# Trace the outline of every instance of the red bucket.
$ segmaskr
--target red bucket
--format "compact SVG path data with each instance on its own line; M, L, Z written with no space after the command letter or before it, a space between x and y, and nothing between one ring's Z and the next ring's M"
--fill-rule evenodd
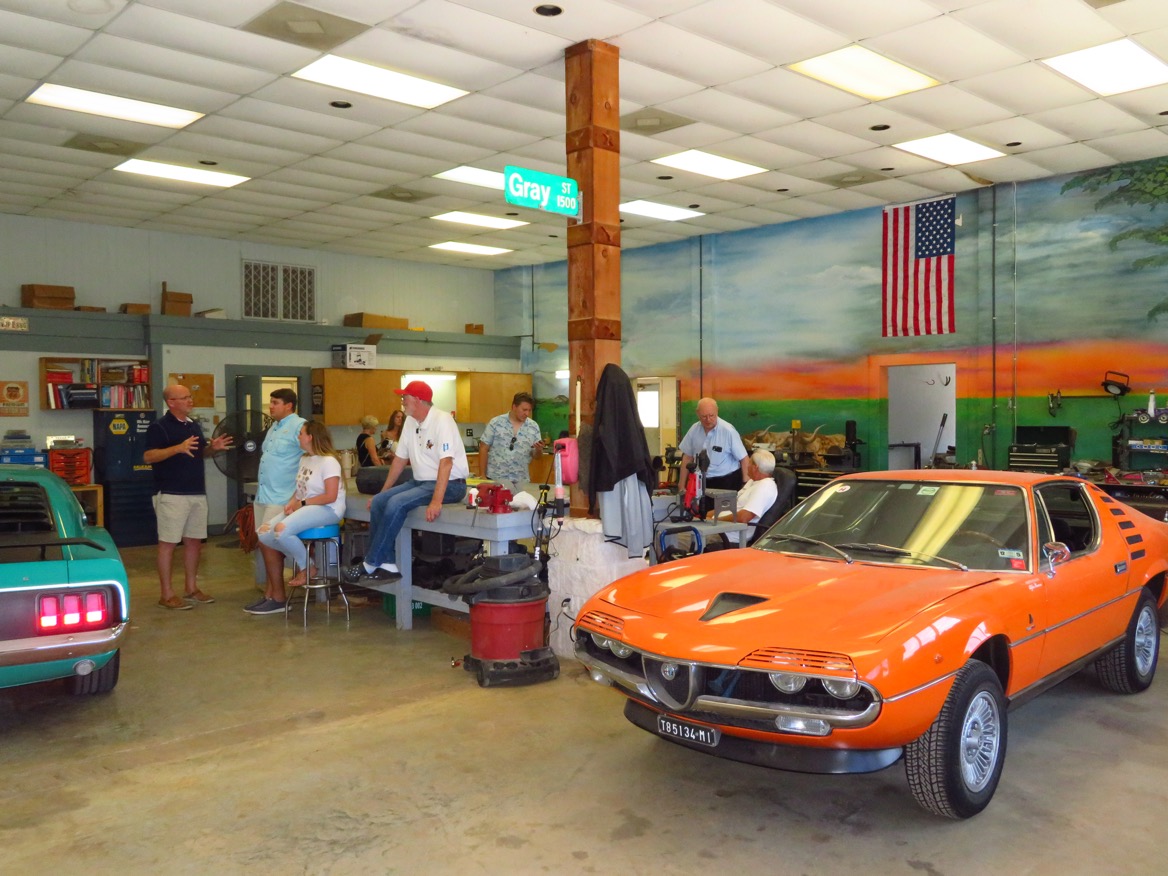
M481 660L501 660L514 661L519 659L520 652L544 647L544 620L546 609L546 597L535 601L519 602L500 602L478 601L470 606L471 632L471 656Z

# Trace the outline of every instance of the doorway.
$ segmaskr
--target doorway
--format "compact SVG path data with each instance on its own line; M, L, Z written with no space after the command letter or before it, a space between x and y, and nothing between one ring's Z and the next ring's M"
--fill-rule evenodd
M307 419L311 417L311 369L287 366L228 365L224 367L228 390L225 394L228 406L227 414L249 412L266 415L268 411L268 402L271 392L280 388L290 388L297 393L297 405L296 412ZM241 479L230 478L226 492L227 520L231 519L239 508L249 500L245 493L245 484Z
M891 366L887 367L888 403L888 468L892 470L934 466L934 452L940 459L948 455L948 448L953 446L960 460L960 449L956 447L956 363L937 363Z

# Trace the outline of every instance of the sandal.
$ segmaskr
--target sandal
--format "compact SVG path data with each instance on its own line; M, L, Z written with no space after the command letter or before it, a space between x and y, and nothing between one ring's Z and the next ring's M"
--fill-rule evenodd
M158 606L171 610L189 610L194 607L176 595L169 598L161 598L158 602Z

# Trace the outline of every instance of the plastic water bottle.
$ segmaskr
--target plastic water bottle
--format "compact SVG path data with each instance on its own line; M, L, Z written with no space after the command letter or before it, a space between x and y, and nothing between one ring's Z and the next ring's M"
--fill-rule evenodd
M1153 388L1149 393L1147 411L1148 415L1154 418L1156 415L1156 402L1155 391Z

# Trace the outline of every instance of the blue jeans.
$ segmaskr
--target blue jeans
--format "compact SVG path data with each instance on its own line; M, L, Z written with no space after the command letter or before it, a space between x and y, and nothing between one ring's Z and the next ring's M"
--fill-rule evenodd
M276 550L295 562L303 570L308 567L307 549L304 543L298 536L300 532L318 527L338 524L340 520L331 508L323 505L310 505L299 508L290 515L279 514L270 521L270 530L258 534L258 539L261 544ZM283 521L285 528L281 533L275 533L275 527Z
M370 538L364 561L368 566L375 567L388 563L396 563L396 540L408 514L412 509L429 505L434 495L435 481L415 481L411 479L373 496L370 507ZM448 480L442 504L459 503L466 495L466 482L461 480Z

